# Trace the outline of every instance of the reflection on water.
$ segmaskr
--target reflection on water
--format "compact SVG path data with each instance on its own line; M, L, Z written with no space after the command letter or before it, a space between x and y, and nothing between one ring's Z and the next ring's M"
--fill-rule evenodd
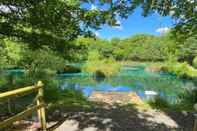
M106 92L113 91L134 92L140 96L143 100L151 99L156 95L166 99L169 103L174 103L178 100L177 97L178 94L185 92L186 89L191 89L189 90L196 88L193 81L189 80L188 81L179 79L175 76L171 74L163 73L151 73L144 70L144 67L140 66L133 67L129 66L125 66L117 76L115 76L108 78L102 79L104 78L99 78L95 79L95 77L88 75L90 74L84 73L76 73L62 74L58 75L57 80L59 81L61 89L72 88L79 90L81 90L86 97L90 96L93 91L104 91ZM5 72L9 73L7 74L15 75L19 76L24 74L24 70L9 70ZM148 91L150 93L145 93Z
M107 78L101 81L97 81L87 74L82 73L72 74L64 74L60 75L58 79L60 80L61 85L61 89L72 88L79 90L83 92L86 97L90 96L93 91L106 91L104 92L115 91L134 92L138 94L143 100L151 99L156 95L158 95L163 98L167 100L171 103L175 103L177 100L177 94L182 93L187 88L195 88L194 83L191 81L187 81L181 80L170 74L163 73L154 73L146 72L143 67L132 67L126 66L128 67L124 67L119 75L113 77ZM150 93L145 93L148 91Z

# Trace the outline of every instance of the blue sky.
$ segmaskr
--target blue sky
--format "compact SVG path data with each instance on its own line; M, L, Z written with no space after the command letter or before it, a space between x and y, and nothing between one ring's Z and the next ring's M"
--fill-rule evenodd
M131 36L135 34L144 33L152 34L155 35L159 35L163 32L167 31L169 28L173 26L173 20L169 17L162 17L157 14L153 14L147 17L145 17L141 16L141 9L139 8L131 15L130 15L128 19L124 20L119 19L120 27L110 27L106 25L102 26L102 29L98 31L94 32L101 38L108 39L115 37L123 38Z

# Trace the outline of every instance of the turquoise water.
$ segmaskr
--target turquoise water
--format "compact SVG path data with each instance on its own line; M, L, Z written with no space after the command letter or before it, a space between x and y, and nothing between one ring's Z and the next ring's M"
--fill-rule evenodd
M126 66L121 69L121 71L118 75L108 78L104 78L106 79L100 78L94 79L93 77L86 73L70 73L62 74L58 75L56 79L58 80L60 84L60 88L63 90L68 88L72 88L77 90L81 90L86 97L90 96L93 91L102 91L107 92L112 91L133 92L134 92L140 96L141 98L145 100L154 98L155 94L147 94L147 92L151 92L156 93L161 97L172 103L176 103L178 101L177 96L182 93L186 90L196 88L193 82L193 81L179 79L174 75L166 73L155 73L147 72L144 68L146 67L140 66ZM25 70L8 70L7 73L10 74L19 76L23 74Z
M141 98L145 100L153 98L156 95L152 94L148 94L147 92L151 92L155 93L161 97L162 97L172 103L176 103L178 99L177 98L178 94L183 93L185 90L190 89L196 88L193 82L188 80L182 80L177 78L174 75L165 73L152 73L145 71L144 67L142 66L125 66L117 76L115 76L105 79L100 78L94 79L90 76L87 74L82 73L68 74L62 74L58 77L60 81L61 85L61 89L72 88L79 90L83 92L86 97L90 96L93 91L102 91L106 92L113 91L120 91L127 92L129 91L137 93Z

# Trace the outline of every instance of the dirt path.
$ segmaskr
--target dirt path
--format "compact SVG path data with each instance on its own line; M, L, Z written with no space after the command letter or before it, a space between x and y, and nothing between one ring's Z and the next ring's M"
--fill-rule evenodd
M108 106L96 107L88 111L67 112L65 120L55 131L192 131L194 121L194 117L191 113L171 112L165 112L153 110L152 109L146 110L140 110L136 109L133 107L126 107L112 106L106 105Z
M54 131L192 131L194 123L194 116L192 113L182 112L177 112L173 111L169 112L160 111L149 108L139 108L143 102L141 100L136 94L130 93L115 93L111 92L107 94L101 92L97 92L92 96L88 99L94 101L91 107L87 109L81 108L74 109L73 107L71 108L56 109L52 111L47 113L47 116L50 116L48 125L51 126L59 120L57 127ZM23 131L36 131L34 130L27 130L27 126ZM33 127L39 127L38 125L34 124ZM133 103L128 105L123 105L126 103Z

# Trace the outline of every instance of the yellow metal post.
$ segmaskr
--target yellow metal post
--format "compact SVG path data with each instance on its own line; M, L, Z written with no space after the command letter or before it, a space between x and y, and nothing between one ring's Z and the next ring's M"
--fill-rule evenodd
M42 87L40 86L28 86L30 87L20 88L15 90L9 91L2 93L0 93L0 100L3 99L8 98L6 99L13 97L20 95L18 94L29 93L35 91L36 91L40 88Z
M197 131L197 115L195 115L195 118L193 131ZM197 102L194 106L194 108L197 112Z
M35 91L38 91L38 94L37 105L30 108L29 107L24 111L15 115L15 116L9 118L0 122L0 129L6 127L16 121L22 120L24 118L32 113L32 112L37 110L38 114L39 121L41 125L43 131L45 131L47 130L46 125L45 110L43 97L44 95L43 88L43 84L40 80L36 85L27 87L21 88L15 90L9 91L2 93L0 93L0 100L7 99L8 99L8 108L10 108L9 110L11 111L11 107L9 107L9 100L10 98L18 96L24 94L31 93Z
M11 115L12 113L11 104L11 100L9 99L7 101L8 107L8 111Z
M45 112L45 108L43 105L43 107L37 110L38 116L39 121L41 125L43 131L46 131L47 127L46 126L46 121ZM38 93L37 105L44 104L43 98L44 94L43 88L39 88ZM38 87L43 87L43 84L40 80L37 84Z
M197 118L195 118L194 128L193 131L197 131Z
M22 112L19 113L5 120L2 120L0 123L0 129L6 127L10 125L14 122L19 121L28 116L32 114L33 111L35 111L44 106L45 105L41 105L37 106L33 106L30 108L28 108Z

